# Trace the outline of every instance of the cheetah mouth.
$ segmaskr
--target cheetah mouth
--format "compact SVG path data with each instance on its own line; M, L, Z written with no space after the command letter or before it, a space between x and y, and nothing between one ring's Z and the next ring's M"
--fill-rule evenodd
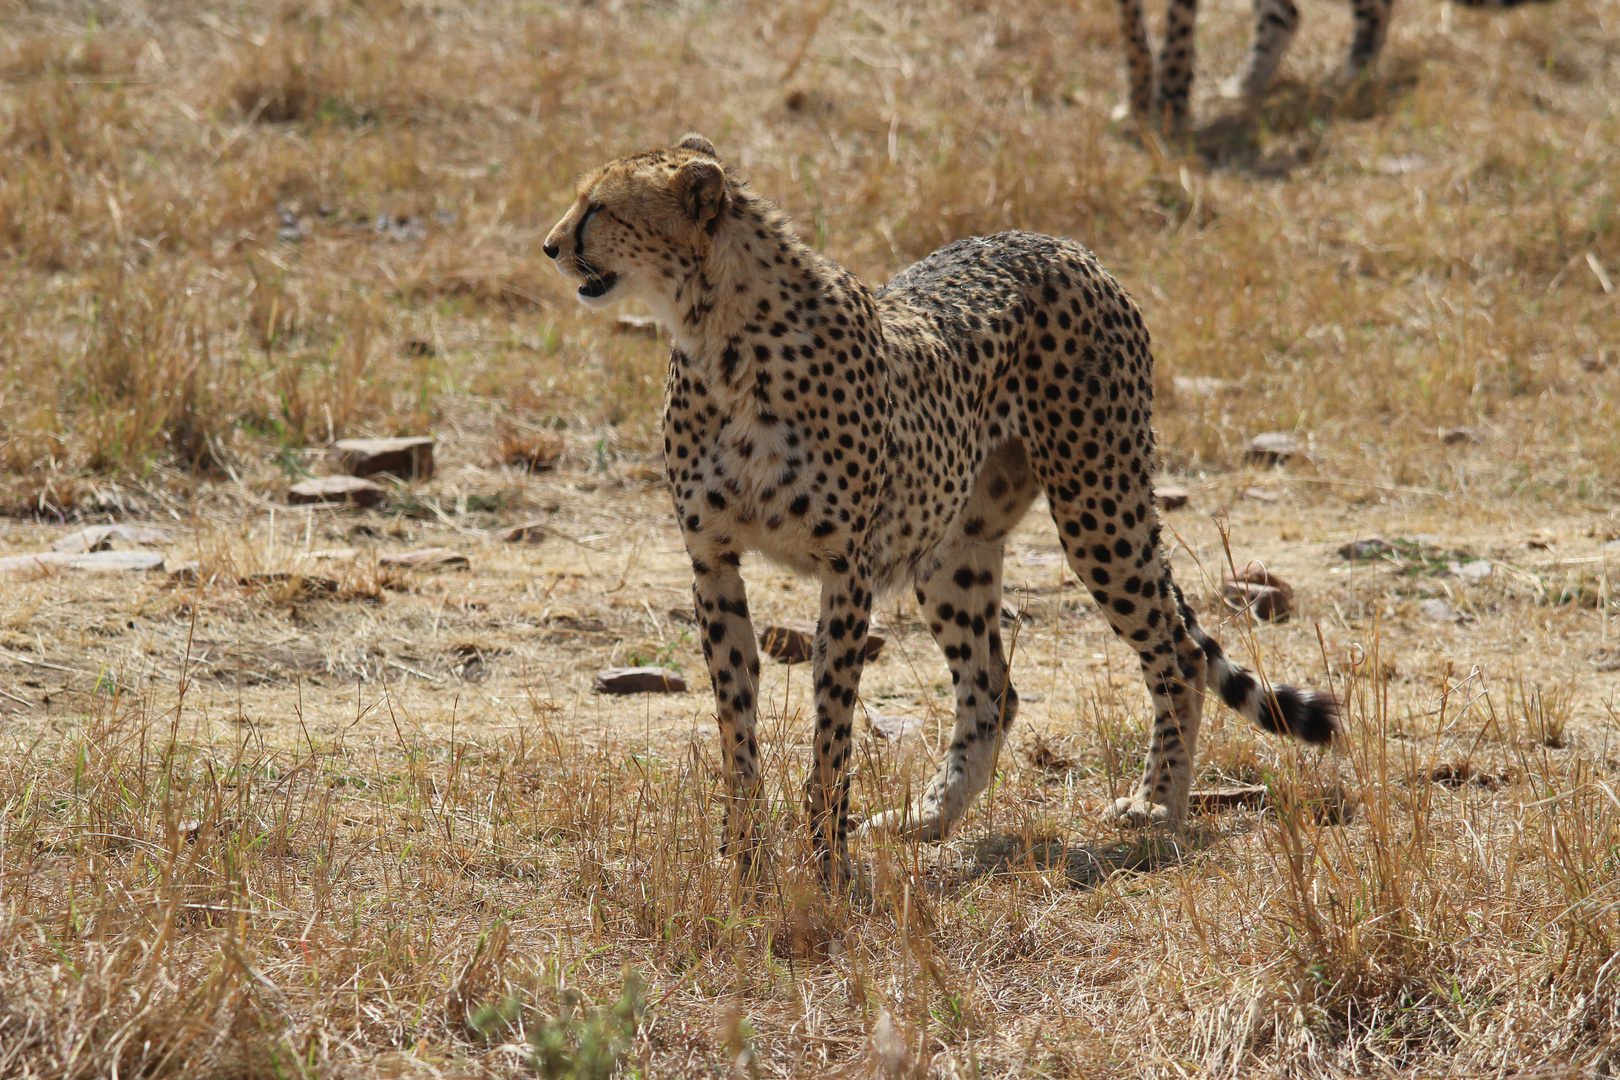
M582 257L576 257L576 265L584 280L577 290L579 296L585 299L598 299L604 296L616 286L620 276L615 272L601 272Z
M585 282L577 288L578 294L582 297L590 299L600 298L614 288L618 280L618 273L609 272L605 274L592 274L588 275Z

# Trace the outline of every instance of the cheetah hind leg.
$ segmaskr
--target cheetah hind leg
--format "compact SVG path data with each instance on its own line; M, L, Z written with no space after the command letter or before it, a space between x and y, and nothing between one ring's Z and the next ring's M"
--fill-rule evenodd
M1026 513L1037 491L1022 442L1005 443L990 455L963 512L957 536L940 552L937 570L917 581L917 598L923 614L950 667L956 698L956 719L945 758L918 800L910 808L889 810L874 817L860 829L860 836L883 832L930 842L943 839L990 782L1001 743L1019 711L1017 693L1011 686L1001 633L1002 572L1005 537Z

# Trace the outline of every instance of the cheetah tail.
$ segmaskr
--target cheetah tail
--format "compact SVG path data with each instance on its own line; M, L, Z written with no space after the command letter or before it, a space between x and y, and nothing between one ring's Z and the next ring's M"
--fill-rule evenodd
M1178 588L1177 599L1187 629L1204 652L1209 665L1210 684L1224 702L1256 727L1274 734L1291 736L1312 744L1329 744L1339 731L1339 705L1330 692L1304 690L1293 686L1274 684L1268 688L1254 674L1231 660L1219 644L1202 629L1193 613L1181 597Z

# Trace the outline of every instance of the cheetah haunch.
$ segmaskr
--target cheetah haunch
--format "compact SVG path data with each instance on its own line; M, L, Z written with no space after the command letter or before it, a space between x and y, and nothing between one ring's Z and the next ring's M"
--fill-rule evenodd
M759 661L739 567L744 551L757 551L823 583L814 652L815 761L806 784L806 806L823 872L849 874L847 842L852 719L875 595L910 581L956 683L956 723L944 761L914 808L878 814L865 827L941 839L990 781L999 743L1018 713L999 630L1004 539L1044 490L1069 560L1119 636L1136 649L1156 713L1144 774L1133 796L1117 800L1108 814L1132 825L1185 819L1206 679L1226 703L1262 729L1321 743L1332 739L1338 714L1333 697L1280 685L1267 689L1204 634L1171 578L1152 494L1151 363L1148 333L1134 304L1088 250L1069 240L1018 232L955 242L905 270L875 294L839 265L804 246L781 213L727 171L708 140L692 134L675 147L620 158L587 174L543 249L593 309L630 297L644 302L672 337L663 428L666 466L694 575L694 597L728 771L727 845L747 864L758 841L761 777L755 731Z

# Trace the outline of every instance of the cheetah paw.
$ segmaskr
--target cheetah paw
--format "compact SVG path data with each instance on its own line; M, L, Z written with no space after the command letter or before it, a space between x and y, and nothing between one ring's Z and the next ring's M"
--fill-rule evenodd
M862 824L856 834L858 839L863 840L873 836L885 836L931 843L941 840L947 830L938 815L920 815L914 812L909 815L905 809L895 809L877 814Z
M1152 802L1140 796L1116 799L1114 803L1104 811L1104 818L1126 828L1143 828L1157 826L1173 826L1175 822L1173 812L1169 806Z

